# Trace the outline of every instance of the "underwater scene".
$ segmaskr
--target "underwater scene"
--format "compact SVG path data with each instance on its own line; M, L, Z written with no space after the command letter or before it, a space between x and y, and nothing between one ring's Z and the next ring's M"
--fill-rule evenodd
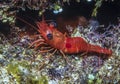
M120 84L120 1L114 0L0 0L0 84Z

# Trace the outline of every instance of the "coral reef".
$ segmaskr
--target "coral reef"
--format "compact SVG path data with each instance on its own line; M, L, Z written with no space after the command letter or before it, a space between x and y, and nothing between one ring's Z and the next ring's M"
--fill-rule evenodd
M82 34L80 35L82 36L91 43L97 44L104 47L108 47L112 49L113 50L113 54L110 58L106 59L104 59L97 55L84 56L80 54L66 55L71 63L67 64L66 64L65 60L63 60L62 56L59 56L62 54L57 53L49 59L49 60L45 58L45 56L50 54L50 52L42 54L32 48L29 48L29 45L33 39L28 35L23 35L21 38L20 33L21 32L25 32L17 27L12 27L9 36L4 36L1 32L0 35L0 83L3 84L75 84L73 83L80 84L112 84L116 84L120 83L120 48L119 44L120 42L119 37L120 33L119 29L119 25L115 25L117 26L111 28L110 30L109 26L103 33L97 32L93 32L88 29L84 29ZM92 37L89 36L92 35Z
M11 29L9 35L4 35L4 34L0 32L0 84L119 84L120 82L120 23L117 25L111 25L111 24L106 28L104 28L104 32L99 32L98 30L94 31L90 31L90 29L88 28L82 28L76 31L81 33L78 33L73 34L73 36L80 36L86 39L89 43L94 44L96 44L106 48L110 48L113 52L112 56L110 58L106 59L97 55L86 55L78 54L66 55L71 63L67 64L66 63L64 59L65 58L62 58L61 54L57 53L49 59L45 58L47 55L51 54L50 52L41 54L38 50L34 50L33 48L29 48L29 44L35 39L30 36L31 35L25 34L27 31L21 28L15 26L16 14L18 12L20 12L20 10L25 11L27 7L31 10L39 11L40 16L44 13L46 9L53 10L59 10L64 4L62 3L66 2L69 4L70 0L0 0L0 21L4 23L9 23L11 27L7 30ZM93 11L92 16L96 16L97 12L97 10L101 5L103 0L94 0L96 1L95 8ZM80 0L75 1L80 2ZM5 27L8 28L9 26Z

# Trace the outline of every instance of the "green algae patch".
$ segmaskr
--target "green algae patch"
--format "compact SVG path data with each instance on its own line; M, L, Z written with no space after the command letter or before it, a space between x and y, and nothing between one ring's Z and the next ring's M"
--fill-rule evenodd
M32 74L31 71L32 68L30 66L27 62L23 61L24 62L12 62L9 64L8 65L6 68L9 74L11 74L15 80L17 84L23 84L21 83L30 84L48 84L48 80L46 76L37 76Z
M46 76L42 76L39 80L38 84L48 84L48 81Z
M16 80L18 84L20 84L22 72L20 71L19 66L18 64L14 64L12 63L8 65L7 68L8 73L10 73Z
M26 84L48 84L48 80L46 76L37 77L33 76L29 76L28 78L27 76Z
M18 84L20 84L23 79L23 75L26 74L27 75L29 71L29 66L27 62L13 62L9 64L8 65L6 68L9 74L11 74L15 79L17 83Z

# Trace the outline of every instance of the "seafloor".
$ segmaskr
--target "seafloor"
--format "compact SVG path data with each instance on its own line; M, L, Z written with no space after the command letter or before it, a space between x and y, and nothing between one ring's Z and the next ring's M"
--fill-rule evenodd
M67 59L68 57L69 63L67 64L64 59L59 52L54 54L50 59L45 58L52 53L49 52L40 54L39 50L34 50L34 48L28 46L35 39L31 38L32 36L26 34L20 35L20 32L25 32L25 30L24 29L20 29L17 27L12 27L11 30L10 34L6 36L4 34L0 33L0 84L119 84L120 82L120 28L118 25L114 27L116 28L109 29L104 32L100 34L96 32L87 32L90 30L86 29L85 28L81 34L82 38L83 37L90 43L96 44L105 47L112 49L113 53L111 57L106 58L105 56L101 55L99 56L98 54L92 55L75 54L69 55L66 54Z

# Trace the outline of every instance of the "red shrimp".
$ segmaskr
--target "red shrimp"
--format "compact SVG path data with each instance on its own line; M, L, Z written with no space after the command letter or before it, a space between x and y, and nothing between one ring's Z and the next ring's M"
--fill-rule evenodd
M36 23L38 27L37 31L38 31L40 36L41 36L43 37L33 42L31 45L32 46L34 45L35 48L37 48L43 45L47 45L46 44L50 46L51 47L47 47L48 49L40 51L41 52L46 52L55 50L54 51L52 54L54 54L58 49L61 52L64 57L65 58L66 58L64 54L64 53L69 54L84 53L93 53L104 54L110 56L112 55L112 50L104 48L101 47L97 45L93 45L88 43L81 37L69 37L57 30L54 26L50 25L47 24L46 21L42 20L44 21L38 22ZM35 27L25 21L20 18L17 17L17 18L26 23L32 27L35 28Z
M59 50L62 54L66 53L69 54L81 53L81 52L85 53L83 52L90 53L95 53L109 55L109 56L112 55L112 50L104 48L101 47L97 45L93 45L88 43L81 37L68 37L64 34L59 31L53 26L49 26L45 21L40 21L42 22L38 22L36 23L38 27L38 30L40 34L42 37L43 38L36 40L38 41L33 42L32 45L35 44L39 44L34 47L38 47L42 45L43 44L47 44L51 46L52 48L56 50ZM49 51L52 50L52 49L47 50ZM46 49L45 51L47 51Z

